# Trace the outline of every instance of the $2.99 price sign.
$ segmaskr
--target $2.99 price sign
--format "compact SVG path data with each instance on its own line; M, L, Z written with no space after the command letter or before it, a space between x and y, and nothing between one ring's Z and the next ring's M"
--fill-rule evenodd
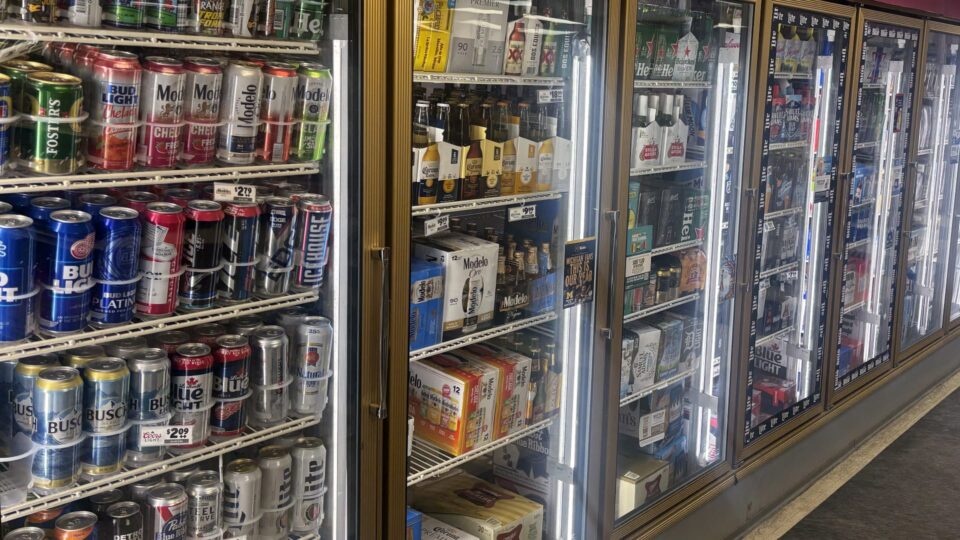
M140 428L140 446L146 447L172 445L187 444L191 442L193 426L179 425L170 425L166 426L144 426Z

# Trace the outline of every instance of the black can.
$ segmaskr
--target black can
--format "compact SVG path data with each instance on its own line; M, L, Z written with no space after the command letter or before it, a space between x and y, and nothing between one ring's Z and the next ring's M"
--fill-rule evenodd
M193 270L209 270L219 266L221 257L222 239L222 229L224 218L224 213L220 203L206 200L193 200L188 203L185 212L184 245L182 258L183 266Z
M128 501L114 503L107 509L105 518L101 523L101 527L99 531L98 540L128 540L143 537L143 518L140 507L136 502Z
M117 489L113 489L90 496L87 500L87 509L97 515L100 520L105 520L107 517L107 511L109 507L118 502L124 500L125 496L121 490Z

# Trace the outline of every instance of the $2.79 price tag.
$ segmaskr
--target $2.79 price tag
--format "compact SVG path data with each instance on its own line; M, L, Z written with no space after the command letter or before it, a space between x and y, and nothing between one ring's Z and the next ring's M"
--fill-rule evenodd
M221 202L244 202L249 203L256 202L256 186L241 184L236 184L221 182L214 182L214 201Z
M189 444L191 441L193 426L179 425L169 425L165 426L142 426L140 429L140 446L145 447L185 444Z

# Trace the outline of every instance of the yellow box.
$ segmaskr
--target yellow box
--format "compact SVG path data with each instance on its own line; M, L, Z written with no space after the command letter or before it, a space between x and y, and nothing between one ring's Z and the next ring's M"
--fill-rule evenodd
M414 62L414 69L419 71L436 72L445 72L449 52L450 34L452 22L452 12L446 0L419 0L417 4L416 47Z

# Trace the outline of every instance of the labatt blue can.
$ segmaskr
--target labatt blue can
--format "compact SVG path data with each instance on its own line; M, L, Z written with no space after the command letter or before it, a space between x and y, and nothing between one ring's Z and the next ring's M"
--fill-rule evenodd
M35 298L32 294L35 288L34 273L36 242L36 232L31 218L14 214L1 214L0 219L0 244L5 248L0 251L0 343L7 344L24 341L35 332L34 304Z
M295 238L294 267L291 288L297 292L313 290L322 285L324 278L324 269L327 259L328 242L333 210L328 198L322 195L309 194L302 196L298 202L299 220Z
M117 472L121 469L126 434L123 430L126 423L130 375L126 363L123 359L106 357L87 362L83 370L84 388L84 408L83 429L87 437L84 442L80 461L81 473L84 477L96 477Z
M93 284L93 255L95 240L94 228L90 214L74 210L59 210L51 214L49 224L42 228L41 240L38 244L39 259L37 275L41 285L38 313L39 329L41 333L49 335L69 334L83 330L87 325L91 301L91 291Z
M70 367L60 366L47 368L40 372L34 386L33 395L33 429L32 440L40 446L34 456L32 472L35 487L42 491L54 490L75 483L79 476L79 455L82 432L83 384L77 370Z
M95 221L101 209L117 205L117 199L111 195L99 193L89 193L79 196L76 208L91 215Z
M44 369L57 366L58 362L54 355L39 355L20 359L15 365L12 384L12 402L13 406L12 427L14 435L21 433L31 438L33 431L33 393L35 384L39 375Z
M12 87L10 77L0 73L0 121L5 122L13 116L14 112L12 100ZM10 170L10 159L12 124L8 123L0 124L0 175L4 174Z
M134 315L138 282L139 251L141 238L141 227L138 211L123 207L106 207L101 210L95 219L96 241L94 251L94 278L96 282L93 288L90 315L90 325L101 328L130 323Z

